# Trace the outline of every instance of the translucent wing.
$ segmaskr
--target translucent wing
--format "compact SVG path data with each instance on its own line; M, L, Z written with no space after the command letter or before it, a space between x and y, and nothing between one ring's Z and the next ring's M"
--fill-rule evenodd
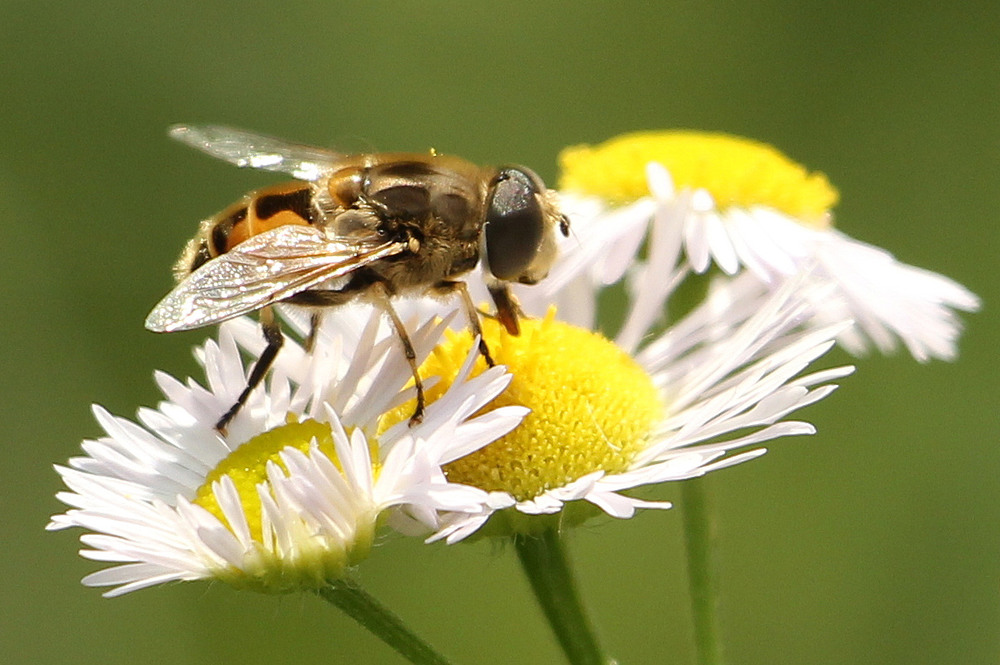
M185 125L175 125L168 130L171 137L211 155L239 166L286 173L303 180L315 181L327 174L344 157L338 153L311 146L290 143L279 139L220 125L191 126Z
M256 310L305 290L327 280L343 276L376 260L400 253L408 246L404 243L365 243L347 242L342 238L330 238L321 230L311 226L285 225L251 237L231 250L205 263L177 285L151 312L145 322L146 328L156 332L168 332L192 329L223 321Z

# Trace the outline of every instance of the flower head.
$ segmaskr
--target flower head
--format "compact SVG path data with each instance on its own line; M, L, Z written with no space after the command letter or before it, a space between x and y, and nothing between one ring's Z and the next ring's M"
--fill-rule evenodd
M788 414L827 395L834 388L823 383L852 371L846 367L802 376L804 369L832 345L834 337L844 326L804 327L812 312L798 285L790 285L774 294L767 294L754 279L722 282L706 302L633 355L597 333L554 319L553 312L543 318L523 321L520 337L511 337L496 321L483 321L484 336L495 359L514 374L509 388L492 405L521 405L532 409L520 426L493 443L444 467L449 480L490 492L479 514L452 513L436 536L454 543L486 525L486 533L529 532L550 523L543 515L557 515L562 524L594 511L579 508L587 505L619 518L631 517L637 508L668 508L668 503L638 499L627 492L643 486L693 477L756 457L765 451L754 446L780 436L813 433L811 424L783 420ZM443 377L436 390L444 390L473 342L467 334L454 334L431 354L422 371ZM405 406L387 422L405 419Z
M778 285L791 276L808 272L811 280L835 284L835 290L815 311L825 321L854 321L856 326L843 330L839 340L850 352L859 353L871 346L888 353L900 339L917 360L954 358L961 324L954 310L975 311L980 305L976 295L942 275L901 263L886 251L855 240L834 229L832 209L839 195L822 173L811 173L770 146L729 135L687 131L630 133L600 145L569 148L562 155L562 188L568 207L576 210L575 222L600 229L608 252L636 255L650 228L649 265L662 272L667 265L704 274L713 264L730 276L745 268L765 284ZM665 285L647 292L623 334L623 343L634 346L651 318L659 315L670 289Z
M485 492L448 482L440 468L514 428L526 411L521 407L507 407L479 416L472 415L504 389L511 377L498 367L471 379L472 353L450 387L426 412L421 424L378 430L379 417L413 392L404 388L411 377L394 339L377 316L344 307L331 315L309 355L289 339L277 360L268 386L257 388L223 437L213 425L241 391L247 377L237 340L259 353L258 330L246 319L223 324L218 343L208 342L197 352L208 379L208 387L179 382L160 372L156 378L167 399L156 408L139 410L139 425L95 407L93 412L107 436L82 444L86 454L57 469L70 490L58 496L72 508L52 518L49 528L83 527L84 557L118 564L85 577L85 585L114 587L109 596L169 581L213 578L260 591L279 592L323 586L366 556L381 525L387 521L406 534L438 529L440 516L451 511L477 511L484 500ZM427 354L447 322L427 316L411 336L418 353Z

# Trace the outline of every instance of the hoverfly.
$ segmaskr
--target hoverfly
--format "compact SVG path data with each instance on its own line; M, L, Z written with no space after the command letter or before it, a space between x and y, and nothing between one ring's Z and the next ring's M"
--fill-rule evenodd
M556 256L555 229L568 236L570 222L559 210L555 198L532 171L521 166L481 167L454 156L426 153L342 154L221 126L178 126L170 129L171 137L236 165L286 173L299 180L256 190L202 223L173 268L178 285L157 304L144 323L155 333L194 329L257 311L267 346L257 360L236 403L217 421L216 429L223 432L270 368L284 340L272 306L279 302L316 308L305 346L310 346L320 319L318 309L365 299L383 310L390 319L413 374L418 399L411 423L420 422L425 404L413 346L389 298L399 295L459 295L473 333L480 336L479 350L491 367L494 363L482 338L479 314L461 277L483 261L488 289L496 305L497 317L511 334L517 334L520 308L508 285L512 281L531 285L546 276Z

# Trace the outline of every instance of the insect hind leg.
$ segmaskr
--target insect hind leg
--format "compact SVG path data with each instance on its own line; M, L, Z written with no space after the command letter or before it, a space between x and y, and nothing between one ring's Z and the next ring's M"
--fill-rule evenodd
M250 373L246 386L230 409L221 417L215 425L215 429L222 434L226 434L228 426L243 407L254 389L259 385L270 368L283 344L284 339L278 322L271 307L266 307L260 310L260 319L262 331L267 345L255 363Z

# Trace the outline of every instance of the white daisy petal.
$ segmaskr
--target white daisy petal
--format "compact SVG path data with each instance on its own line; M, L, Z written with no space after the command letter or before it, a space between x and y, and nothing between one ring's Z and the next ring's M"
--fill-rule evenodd
M586 500L595 505L609 515L619 519L626 519L630 518L634 515L636 507L633 499L613 492L606 492L592 491L586 495Z
M675 210L666 208L658 210L653 219L648 260L633 272L635 277L631 282L632 304L625 322L616 339L617 343L628 351L633 351L639 344L644 334L663 316L666 300L687 273L687 266L678 266L682 241L678 232L679 226Z
M527 410L510 406L481 416L475 415L509 384L510 377L500 366L473 378L468 371L426 410L424 422L410 429L406 424L379 435L379 420L406 395L411 373L391 328L369 309L340 307L323 326L311 354L289 339L277 358L266 385L256 388L223 437L213 427L244 387L247 375L240 348L255 356L265 348L257 327L244 319L222 324L218 342L208 341L195 355L204 362L208 388L156 374L166 399L155 409L141 409L142 426L112 415L97 406L93 412L107 436L84 444L84 455L57 469L69 489L57 496L71 508L51 520L48 529L84 528L82 555L114 565L84 578L87 585L114 587L104 595L113 596L169 581L217 578L241 587L280 592L324 584L369 551L382 513L408 515L410 529L426 535L464 513L478 516L489 501L485 491L448 483L440 465L484 446L516 426ZM402 306L418 356L425 356L437 343L455 308ZM238 460L228 467L230 455L260 455L263 466ZM266 470L259 479L251 474L254 467Z
M765 452L760 445L775 438L813 434L815 427L787 417L829 395L835 387L827 382L850 374L850 368L837 368L806 374L807 367L832 347L835 339L849 323L818 326L812 304L833 287L813 284L807 275L785 280L773 294L753 274L718 281L706 302L652 340L629 361L646 383L646 389L630 382L620 348L552 320L522 322L523 347L511 337L492 338L497 325L484 321L483 331L500 362L512 362L512 389L532 411L510 435L449 466L449 478L490 491L491 503L443 518L432 540L460 541L482 528L492 514L502 509L536 519L562 512L573 502L586 501L612 517L627 519L641 508L669 508L668 502L639 500L622 493L642 486L692 478L756 458ZM650 425L632 425L637 414L647 414L650 395L656 412ZM649 270L640 289L656 290L658 277ZM628 395L624 403L603 404L617 393ZM520 522L513 517L500 523L516 531ZM638 441L619 438L624 431L634 431ZM605 392L600 382L622 381ZM587 374L574 374L581 364L588 368ZM630 306L646 307L638 296ZM607 375L597 372L607 365Z
M962 326L953 310L976 311L980 306L980 300L963 286L941 275L899 262L888 252L852 239L836 231L830 231L826 237L817 239L815 250L822 277L837 280L844 309L856 321L863 332L880 351L889 352L895 348L897 338L902 341L913 356L921 361L937 358L951 361L957 354L956 345Z
M653 229L666 216L673 216L687 262L696 273L706 273L713 265L732 276L742 268L775 289L792 276L810 272L814 281L834 284L834 292L826 299L814 302L817 317L824 321L854 321L854 329L845 329L837 340L851 353L860 354L871 348L890 353L901 342L916 360L955 359L962 326L956 312L977 312L981 302L971 291L947 277L897 261L889 252L855 240L833 228L831 209L839 197L822 174L811 173L769 146L732 136L700 132L666 131L623 136L596 147L573 148L563 157L565 181L584 183L563 196L599 199L603 184L593 173L605 168L608 182L646 183L646 187L631 186L627 196L612 187L614 200L656 201L656 213L649 212L645 225ZM627 204L582 208L573 222L612 235ZM641 247L633 240L638 221L630 215L628 229L620 231L621 247ZM639 338L632 328L624 339L630 343ZM601 242L615 247L615 239L606 235ZM670 269L663 263L661 275Z

